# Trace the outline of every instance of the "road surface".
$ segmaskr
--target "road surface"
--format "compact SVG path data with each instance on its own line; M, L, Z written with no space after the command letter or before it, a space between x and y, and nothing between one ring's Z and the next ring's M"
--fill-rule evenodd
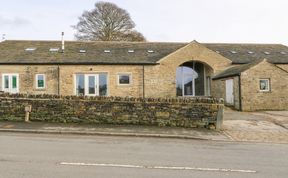
M275 144L232 142L208 141L154 138L118 137L62 135L28 134L0 133L0 177L7 178L67 178L88 178L92 177L107 178L155 178L163 177L166 178L205 177L209 178L214 177L229 177L244 178L257 177L262 178L269 177L288 177L288 144Z

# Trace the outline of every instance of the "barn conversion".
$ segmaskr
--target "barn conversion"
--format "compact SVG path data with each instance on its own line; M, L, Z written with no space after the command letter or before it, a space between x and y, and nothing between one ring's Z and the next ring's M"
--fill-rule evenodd
M183 97L210 96L225 99L225 104L243 111L266 110L288 110L288 47L280 44L237 44L201 43L194 41L187 43L133 42L91 42L69 41L65 42L65 48L60 41L14 41L7 40L0 43L0 90L5 92L14 93L45 94L70 95L101 96L142 97Z

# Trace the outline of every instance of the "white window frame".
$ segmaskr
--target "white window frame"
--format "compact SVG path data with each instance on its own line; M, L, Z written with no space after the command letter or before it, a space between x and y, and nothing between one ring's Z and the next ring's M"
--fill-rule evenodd
M84 95L87 96L99 96L99 74L84 74ZM95 86L94 87L95 89L95 93L89 94L89 77L94 77Z
M107 92L106 96L109 96L109 73L107 72L99 72L95 73L75 73L74 76L74 95L78 96L77 95L77 85L76 76L79 75L84 75L84 96L100 96L100 95L99 76L101 74L106 74L107 76L107 89L106 93ZM96 78L96 94L89 94L88 83L88 77L91 76L95 76Z
M19 93L20 89L19 82L19 74L17 73L3 73L2 76L2 91L12 93ZM9 84L8 88L6 90L5 85L5 76L8 76ZM13 83L12 79L13 81L12 77L15 76L16 76L16 81L17 79L16 84L17 86L14 90L13 87Z
M128 86L132 85L132 73L128 72L124 73L126 72L122 73L117 73L117 85L122 86ZM127 84L121 84L120 81L120 76L122 76L125 75L129 76L129 83Z
M45 89L46 87L46 75L44 74L36 74L35 80L36 84L36 89ZM39 76L43 76L44 87L43 85L43 87L39 87L38 84L38 78Z
M270 79L266 78L267 79L259 79L259 91L262 92L269 92L270 90ZM268 84L268 88L264 90L261 89L260 86L261 81L267 81Z

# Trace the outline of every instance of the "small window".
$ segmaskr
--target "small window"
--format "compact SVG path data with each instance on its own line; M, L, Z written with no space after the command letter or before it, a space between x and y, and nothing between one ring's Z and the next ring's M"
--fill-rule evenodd
M43 74L36 74L36 88L39 89L44 89L45 87L45 75Z
M59 48L51 48L50 47L49 52L54 53L59 52Z
M270 91L270 79L260 79L259 83L260 91Z
M127 85L131 84L131 74L119 74L118 77L118 84L121 85Z
M28 52L32 52L36 50L36 48L32 47L28 47L30 48L26 48L25 51Z
M85 49L81 49L80 48L79 53L86 53L86 50Z

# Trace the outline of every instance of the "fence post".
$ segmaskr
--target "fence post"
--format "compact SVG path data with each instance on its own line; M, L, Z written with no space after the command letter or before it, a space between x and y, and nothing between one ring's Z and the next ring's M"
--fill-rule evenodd
M25 122L29 122L30 113L32 109L32 106L31 105L27 105L26 107L25 105Z
M222 128L223 122L223 112L224 108L223 104L222 104L218 106L217 118L216 125L216 130L220 130Z

